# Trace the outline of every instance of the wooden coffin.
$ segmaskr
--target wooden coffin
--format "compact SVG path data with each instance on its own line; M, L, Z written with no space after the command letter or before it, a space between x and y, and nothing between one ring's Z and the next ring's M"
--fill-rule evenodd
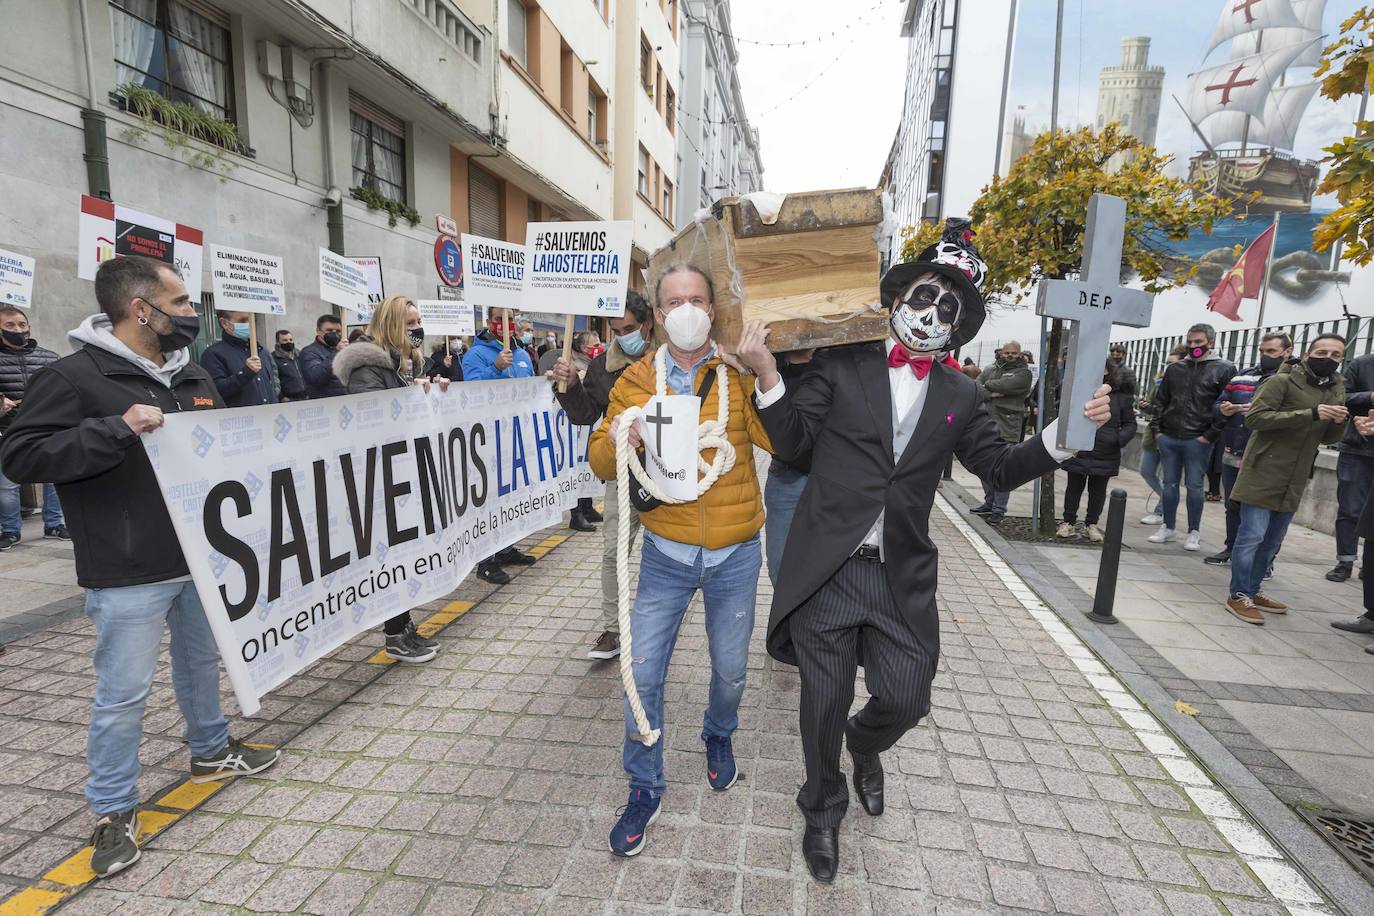
M732 352L745 322L757 318L770 323L769 347L776 352L883 339L888 335L888 317L879 300L880 254L876 234L884 216L881 196L877 190L851 189L786 195L776 213L761 215L754 202L744 197L725 198L715 204L708 215L679 231L672 241L651 255L647 285L651 296L664 272L677 263L691 263L712 277L716 291L713 339Z

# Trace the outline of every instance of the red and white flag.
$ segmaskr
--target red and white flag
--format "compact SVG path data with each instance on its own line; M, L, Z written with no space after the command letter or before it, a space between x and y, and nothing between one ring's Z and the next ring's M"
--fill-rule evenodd
M1266 266L1273 249L1276 227L1272 224L1246 248L1236 263L1226 274L1211 294L1206 309L1218 312L1235 321L1240 321L1239 308L1242 299L1258 299L1263 286Z

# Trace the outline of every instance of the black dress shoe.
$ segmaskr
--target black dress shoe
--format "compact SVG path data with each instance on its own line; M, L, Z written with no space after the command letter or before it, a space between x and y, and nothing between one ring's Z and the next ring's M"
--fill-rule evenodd
M1353 563L1347 562L1338 562L1336 566L1325 574L1325 578L1329 581L1338 583L1347 581L1351 577L1353 570Z
M498 585L504 585L508 584L512 581L510 576L500 566L493 563L489 564L486 563L478 565L476 574L479 579L488 583Z
M602 513L593 508L584 509L582 512L583 517L588 521L594 523L600 523L604 522L604 517Z
M863 755L851 752L851 756L854 764L853 785L856 793L865 811L872 816L880 816L884 810L884 774L880 758L876 755Z
M1360 616L1351 621L1335 621L1329 625L1334 628L1342 631L1360 634L1374 634L1374 619L1364 616Z
M492 560L501 565L509 565L530 566L536 563L536 558L513 547L509 547L498 552Z
M989 505L984 504L970 510L971 514L986 515L992 512L993 508Z
M825 883L832 883L835 877L838 863L838 829L833 827L814 827L807 824L802 841L802 851L810 872L816 880Z
M580 532L593 532L598 529L588 521L582 513L575 511L570 514L569 529Z

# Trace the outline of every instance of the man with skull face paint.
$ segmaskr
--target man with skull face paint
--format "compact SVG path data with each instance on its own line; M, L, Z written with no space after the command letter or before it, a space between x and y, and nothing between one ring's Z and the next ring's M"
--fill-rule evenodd
M773 658L799 667L801 678L800 724L807 778L796 800L806 819L802 852L815 879L829 882L838 865L838 829L849 799L839 760L843 739L854 759L854 787L868 814L883 812L883 772L879 756L927 714L940 641L935 598L938 556L927 529L935 491L951 453L998 489L1011 489L1051 470L1074 454L1053 448L1057 425L1019 444L1004 442L976 384L943 356L974 337L986 314L979 286L984 270L964 221L951 221L942 240L914 261L893 266L881 282L881 302L892 310L891 338L884 343L833 348L819 367L793 386L782 383L766 344L767 326L752 321L743 333L737 356L758 375L756 394L760 416L779 457L785 460L811 453L811 475L788 538L769 622L767 648ZM871 700L847 721L860 654ZM1083 409L1100 426L1111 413L1105 385Z

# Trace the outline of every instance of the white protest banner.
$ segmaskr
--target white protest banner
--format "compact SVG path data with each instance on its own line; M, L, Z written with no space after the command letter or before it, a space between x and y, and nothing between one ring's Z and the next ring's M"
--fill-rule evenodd
M174 267L183 281L192 300L199 303L202 296L202 256L203 234L200 230L147 214L98 198L82 195L79 221L78 256L78 278L93 281L100 264L115 257L138 255L161 261Z
M632 223L628 221L596 222L529 223L527 230L527 250L529 254L520 304L522 308L541 312L608 317L623 317L631 256Z
M281 257L212 244L210 248L210 269L215 308L221 311L240 311L278 315L286 314L283 261Z
M14 306L26 309L32 308L32 302L35 266L35 259L0 249L0 305Z
M692 395L668 395L651 397L644 409L641 432L646 454L644 465L649 476L666 496L676 500L689 501L697 499L698 437L700 399Z
M349 258L356 265L361 268L367 279L367 302L372 305L378 304L384 300L385 294L382 272L381 258L376 256L358 256ZM371 309L367 311L370 318Z
M350 259L336 254L328 249L320 248L319 253L320 299L355 312L363 322L370 319L371 309L368 300L368 278L362 269Z
M443 300L415 300L420 313L421 323L427 335L442 336L446 335L461 336L471 336L476 333L473 306L468 302Z
M475 305L499 308L521 308L526 262L526 246L464 233L461 237L463 262L465 266L464 283L465 299Z
M561 511L605 490L584 462L590 429L570 425L544 378L467 383L427 393L418 387L275 405L168 414L165 425L143 441L240 706L251 716L266 692L357 635L409 609L450 594L479 560L561 520Z

